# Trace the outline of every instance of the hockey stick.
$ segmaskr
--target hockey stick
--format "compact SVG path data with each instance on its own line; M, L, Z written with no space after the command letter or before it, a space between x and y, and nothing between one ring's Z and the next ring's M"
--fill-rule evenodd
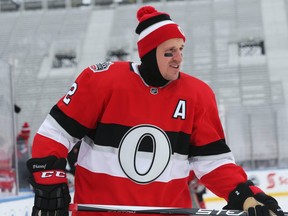
M247 212L243 211L235 210L212 210L196 208L185 208L163 207L157 207L139 206L135 206L113 205L106 205L86 204L70 204L69 209L71 211L99 212L109 212L120 213L143 214L166 214L189 215L203 215L208 216L206 215L213 216L248 216Z
M248 216L248 213L246 211L234 210L217 210L213 209L213 210L197 208L187 208L165 207L160 207L140 206L136 206L114 205L108 205L86 204L70 204L69 208L69 212L70 211L99 212L109 212L120 213L143 214L162 214L181 215L185 215L216 216ZM288 216L288 212L284 212L284 216Z

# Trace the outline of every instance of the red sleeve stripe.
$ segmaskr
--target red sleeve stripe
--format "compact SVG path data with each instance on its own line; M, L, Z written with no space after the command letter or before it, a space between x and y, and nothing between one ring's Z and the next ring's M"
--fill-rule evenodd
M50 138L49 138L37 133L34 138L33 146L32 151L32 157L35 158L39 157L37 158L45 157L51 155L53 155L59 158L66 158L68 154L68 149L62 144Z

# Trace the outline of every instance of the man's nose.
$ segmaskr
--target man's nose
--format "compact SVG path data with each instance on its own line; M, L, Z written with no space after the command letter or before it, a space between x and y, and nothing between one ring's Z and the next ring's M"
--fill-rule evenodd
M182 61L183 57L182 51L180 50L178 50L174 52L173 55L173 59L178 61Z

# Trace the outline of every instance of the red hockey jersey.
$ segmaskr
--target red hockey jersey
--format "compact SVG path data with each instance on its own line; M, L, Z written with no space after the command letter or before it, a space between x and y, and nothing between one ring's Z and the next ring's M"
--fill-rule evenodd
M190 195L188 185L189 171L193 169L198 178L211 190L218 195L226 199L230 191L247 178L241 167L235 165L233 156L225 142L224 134L219 117L214 93L208 85L196 78L182 72L178 80L169 83L163 87L156 87L148 86L142 79L139 73L137 64L128 62L108 62L88 67L80 74L66 95L53 107L34 138L32 153L32 157L44 157L48 155L55 155L59 157L66 157L69 150L82 138L82 141L78 157L75 179L75 203L85 203L121 205L191 207ZM86 213L82 215L93 215L93 213Z

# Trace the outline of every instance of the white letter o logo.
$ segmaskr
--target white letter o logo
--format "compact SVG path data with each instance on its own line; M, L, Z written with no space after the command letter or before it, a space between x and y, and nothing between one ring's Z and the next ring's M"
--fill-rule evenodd
M120 143L119 148L119 162L125 174L132 180L139 183L148 183L154 180L160 176L164 171L168 164L170 160L171 154L171 145L168 137L165 132L161 129L152 125L139 125L132 128L125 134ZM136 164L138 149L142 140L145 136L149 136L153 142L153 159L151 159L150 167L147 172L141 174L139 167L137 168Z

